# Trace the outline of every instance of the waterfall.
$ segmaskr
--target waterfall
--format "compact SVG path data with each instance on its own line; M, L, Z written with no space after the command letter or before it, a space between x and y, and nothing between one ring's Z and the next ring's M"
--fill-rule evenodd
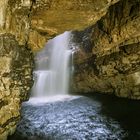
M36 58L36 68L34 72L34 81L35 81L32 89L32 93L34 97L43 97L49 95L55 95L64 94L68 94L69 77L71 68L70 64L70 60L72 56L72 49L70 49L70 46L71 32L66 32L62 34L49 41L48 42L44 49L37 53Z

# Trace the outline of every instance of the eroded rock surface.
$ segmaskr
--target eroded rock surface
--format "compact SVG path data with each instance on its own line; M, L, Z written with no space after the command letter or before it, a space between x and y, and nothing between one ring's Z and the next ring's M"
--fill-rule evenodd
M33 61L33 57L30 49L28 49L28 45L27 44L29 36L30 22L30 15L32 4L31 2L27 1L15 0L17 1L11 0L0 0L0 140L4 140L7 139L7 135L11 134L15 131L16 125L20 118L20 111L21 103L25 100L27 100L29 95L28 94L30 89L32 85L32 77Z
M84 41L80 45L79 50L75 56L75 70L74 81L72 87L74 87L74 91L79 92L91 92L95 91L109 93L113 93L121 97L125 97L133 99L140 99L140 1L138 0L133 1L127 0L123 0L110 7L106 15L93 26L89 30L89 34L87 34L85 29L85 35L80 33L75 34L76 38L81 35L81 40L76 42ZM87 45L87 39L92 45Z
M25 100L26 100L28 96L28 92L32 84L32 56L29 50L25 47L19 46L18 42L15 40L15 36L14 36L10 34L1 34L0 37L0 87L0 138L1 140L6 139L7 135L13 133L16 127L17 122L19 121L20 115L19 110L20 112L21 102Z
M83 29L93 24L103 16L105 15L109 6L119 1L120 0L103 0L99 1L97 0L92 1L90 0L84 1L86 0L69 0L71 1L65 0L4 0L6 1L0 0L0 6L1 4L0 11L1 14L0 19L0 32L9 32L15 35L16 39L18 40L20 44L24 44L26 41L29 44L33 51L36 51L44 47L44 45L48 40L49 39L54 37L57 35L62 33L67 30Z
M104 15L105 15L109 6L119 1L120 0L99 0L101 1L95 0L69 0L71 1L65 0L36 0L33 6L32 14L31 27L29 39L29 43L34 51L38 50L44 46L45 42L57 35L69 30L77 30L75 29L81 30L91 25L92 25Z

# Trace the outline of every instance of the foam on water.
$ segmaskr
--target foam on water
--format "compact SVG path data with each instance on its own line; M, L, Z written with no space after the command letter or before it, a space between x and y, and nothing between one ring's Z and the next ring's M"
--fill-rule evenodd
M25 104L40 105L42 103L46 103L57 102L68 101L76 99L81 97L83 96L78 96L64 95L53 95L55 96L44 97L46 98L42 97L37 98L39 97L31 97L29 101L25 102Z

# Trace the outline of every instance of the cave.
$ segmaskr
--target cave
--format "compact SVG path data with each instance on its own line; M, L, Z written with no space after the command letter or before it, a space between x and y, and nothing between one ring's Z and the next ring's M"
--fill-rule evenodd
M140 103L140 11L140 0L69 0L71 1L63 0L0 0L0 93L0 140L126 140L140 140L140 115L139 111Z

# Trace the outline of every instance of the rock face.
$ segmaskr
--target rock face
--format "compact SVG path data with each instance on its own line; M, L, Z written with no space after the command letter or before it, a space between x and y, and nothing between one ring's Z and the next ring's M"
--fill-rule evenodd
M119 1L120 0L99 0L101 1L95 0L46 0L36 0L33 4L32 16L31 21L31 28L29 38L29 43L32 48L34 51L38 50L44 46L45 42L57 35L62 33L65 31L78 29L80 30L92 25L104 15L105 15L109 6Z
M89 29L89 34L86 33L87 30L80 33L75 33L76 38L81 38L81 40L78 40L77 43L83 41L83 43L79 44L79 51L75 55L75 71L74 78L72 86L74 92L92 92L94 91L108 93L113 93L121 97L125 97L133 99L140 99L140 1L138 0L133 1L127 0L122 0L110 7L106 15L99 20L96 24ZM88 43L92 44L87 46Z
M30 15L32 7L32 2L29 0L4 0L6 1L0 0L1 7L0 8L1 15L0 18L0 32L3 33L9 33L14 35L16 40L19 42L19 45L23 45L27 43L28 41L29 35L29 31L31 22Z
M14 36L10 34L3 34L1 35L0 36L0 84L0 138L1 140L6 139L7 135L13 133L16 127L17 122L19 121L20 115L19 110L20 112L21 102L25 100L26 100L28 96L28 92L32 84L32 76L31 78L32 72L32 56L29 50L28 50L24 47L19 46L18 42L15 40L15 36Z
M23 4L23 5L18 1L9 0L2 1L4 0L0 0L0 140L4 140L7 139L7 135L11 134L15 131L16 125L20 118L20 111L21 103L25 100L27 100L29 95L28 94L30 89L32 85L32 77L33 61L33 57L31 52L27 45L29 28L30 28L30 20L29 15L30 9L31 8Z

